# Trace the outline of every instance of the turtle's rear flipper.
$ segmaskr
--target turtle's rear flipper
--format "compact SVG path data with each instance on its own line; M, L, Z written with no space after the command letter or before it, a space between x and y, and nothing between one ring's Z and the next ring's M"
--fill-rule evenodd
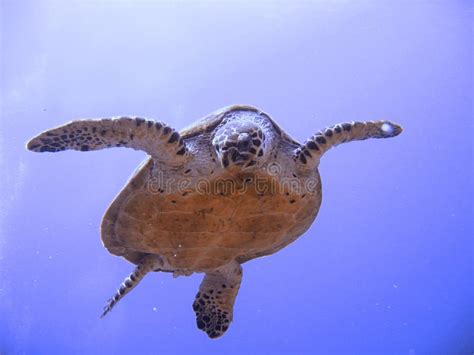
M146 256L142 259L140 263L135 269L124 281L113 297L109 300L107 304L104 308L101 318L111 311L115 304L134 288L144 277L148 272L155 271L163 266L162 260L159 256L150 254Z
M234 302L239 289L242 277L242 270L239 264L233 264L218 271L210 273L206 273L205 277L201 284L193 304L193 308L196 314L197 327L206 332L210 338L216 338L222 336L226 331L232 321Z
M328 150L340 144L356 140L364 140L370 138L388 138L396 136L402 132L402 127L390 121L369 121L365 122L354 122L338 124L324 129L311 137L299 148L295 152L295 158L302 164L312 168L318 166L320 157Z
M84 120L73 121L64 125L44 132L30 140L27 144L27 149L37 152L56 152L70 149L81 151L89 151L115 147L126 147L144 151L152 156L156 160L174 165L178 165L184 161L186 154L186 147L179 133L175 130L163 123L134 117L121 117L112 119Z

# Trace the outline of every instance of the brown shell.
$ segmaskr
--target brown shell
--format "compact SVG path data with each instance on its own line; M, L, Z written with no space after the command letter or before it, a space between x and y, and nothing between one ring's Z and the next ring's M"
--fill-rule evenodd
M252 106L244 105L232 105L218 110L199 120L198 120L189 126L180 131L181 136L185 139L213 131L222 121L225 116L229 113L233 111L244 110L252 111L265 116L273 125L276 131L280 133L281 137L293 143L300 144L280 128L276 122L272 120L270 116L258 109Z
M279 185L273 176L262 176L263 172L258 172L260 180L269 185L266 193L262 193L261 186L249 185L244 194L238 186L244 184L244 179L256 181L256 172L245 175L229 175L235 182L236 186L234 190L221 191L221 187L212 180L209 181L210 190L205 193L194 188L188 189L185 194L181 191L151 191L148 186L153 169L153 162L150 158L141 166L119 194L108 209L102 221L102 238L104 245L112 254L122 256L134 263L138 263L143 255L149 253L161 255L166 262L170 271L205 271L214 269L236 259L240 263L261 256L271 254L292 242L308 228L316 216L321 202L320 183L315 193L298 195L290 192L272 193L270 187ZM210 115L181 131L181 135L186 140L201 137L203 144L207 145L208 134L220 124L227 113L237 110L249 110L266 116L287 146L297 143L279 128L271 118L254 107L237 105L225 108ZM163 171L173 178L184 176L185 167L181 170L172 170L164 166ZM319 180L319 172L311 171L311 177ZM221 174L218 179L226 179Z
M262 184L257 191L251 183L244 194L239 187L233 191L224 191L211 182L209 193L204 194L195 190L184 193L151 193L147 187L147 181L154 162L148 160L120 193L106 212L102 225L102 239L105 246L112 254L122 256L136 264L145 253L159 254L167 261L171 270L207 271L216 268L234 260L242 263L253 258L274 253L294 240L310 226L317 214L321 201L320 185L315 194L271 193L270 187L275 185L272 177L267 176L268 189L266 193L262 193ZM242 182L250 176L242 176L235 179ZM319 180L319 174L315 171L315 175Z

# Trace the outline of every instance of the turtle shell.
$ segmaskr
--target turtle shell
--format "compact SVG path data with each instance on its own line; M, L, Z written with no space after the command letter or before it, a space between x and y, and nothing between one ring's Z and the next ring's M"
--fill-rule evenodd
M241 188L249 176L232 176L234 180L241 184L234 191L224 189L219 191L220 185L210 182L211 190L206 193L194 190L184 192L158 193L150 193L147 183L154 162L150 158L127 184L107 210L102 223L102 241L111 254L122 256L136 265L145 254L157 254L167 261L168 271L180 271L203 272L215 269L234 260L240 263L262 256L272 254L289 244L306 231L317 215L321 201L321 190L319 185L316 193L300 194L289 192L273 194L271 188L277 184L271 176L260 176L258 181L264 181L268 186L259 185L257 190L255 185L251 185L245 190ZM319 174L315 170L314 177L319 180Z
M284 147L282 151L291 151L298 143L281 130L269 116L254 107L237 105L225 108L213 113L180 132L185 141L200 141L200 158L181 167L156 166L150 158L139 168L109 207L102 221L102 241L110 253L123 257L136 264L147 254L157 254L167 261L168 271L200 271L213 270L235 259L240 263L264 255L272 254L292 242L308 228L316 216L321 202L320 183L315 194L298 194L291 191L272 193L273 186L279 186L278 178L265 171L232 173L223 171L213 174L207 162L210 133L234 111L251 111L263 116L272 124L280 139L279 148ZM197 187L197 183L185 192L175 189L150 192L149 183L157 171L165 181L179 180L181 177L195 181L206 177L210 190L203 194ZM220 191L220 183L230 178L236 185L234 189ZM320 180L318 170L312 170L306 178ZM254 186L257 180L269 184L262 194L262 186ZM246 181L254 181L253 185L242 189ZM293 168L288 166L290 175ZM292 158L287 157L288 161L293 162Z
M294 144L300 144L279 127L277 123L267 114L255 107L244 105L232 105L213 112L207 116L195 122L189 126L181 130L180 133L183 139L189 138L212 132L223 120L228 114L237 111L250 111L264 116L271 122L274 127L276 132L279 133L282 138Z
M164 174L164 178L178 179L185 176L190 167L186 166L176 169L165 166L156 167L152 159L148 159L137 170L107 210L102 223L102 241L110 253L121 256L136 264L147 253L162 255L167 261L170 271L180 270L199 271L211 270L234 260L242 262L261 256L271 254L292 242L308 228L316 216L321 202L321 188L314 194L298 195L290 192L277 194L267 193L262 194L254 185L243 193L236 191L210 191L204 194L193 188L185 193L176 190L164 192L151 193L148 186L155 169ZM250 111L263 116L273 125L275 132L280 135L280 143L292 149L299 144L289 136L266 114L251 106L235 105L216 111L181 131L184 141L201 141L204 151L211 132L235 111ZM261 176L255 176L255 172L247 176L241 174L228 176L214 175L215 179L232 179L243 184L246 179L265 181L273 186L278 184L275 177L260 171ZM217 186L201 165L206 163L202 155L195 164L201 164L191 170L196 171L195 180L206 176L210 181L210 186ZM314 169L307 178L314 178L319 182L319 173Z

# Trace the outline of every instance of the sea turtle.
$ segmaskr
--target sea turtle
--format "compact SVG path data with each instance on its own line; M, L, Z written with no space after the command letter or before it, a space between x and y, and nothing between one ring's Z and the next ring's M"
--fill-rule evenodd
M104 309L103 316L151 271L172 272L176 275L205 274L193 304L198 328L206 332L209 337L216 338L225 333L233 317L233 306L242 278L241 264L255 258L275 253L292 242L309 228L318 213L322 196L318 167L321 156L330 148L345 142L370 138L386 138L398 135L403 128L389 121L350 122L335 125L320 131L301 144L289 136L264 112L251 106L235 105L217 111L179 132L164 123L135 117L74 121L42 133L27 143L27 149L37 152L56 152L70 149L82 151L90 151L113 147L128 147L146 152L149 156L128 182L109 207L102 221L101 232L103 244L111 254L123 257L137 266L121 285Z

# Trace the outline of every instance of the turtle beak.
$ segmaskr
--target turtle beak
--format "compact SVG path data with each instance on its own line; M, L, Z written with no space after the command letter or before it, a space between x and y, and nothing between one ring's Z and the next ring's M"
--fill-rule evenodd
M246 152L251 148L252 144L252 137L247 133L242 133L238 136L237 141L237 148L239 151L240 152Z
M256 152L256 148L253 144L253 140L250 134L246 132L241 133L236 137L232 137L221 147L217 146L217 151L220 158L222 167L227 168L231 166L239 167L240 169L244 169L248 167L252 166L256 164L255 157Z
M242 166L246 164L250 158L248 154L239 152L236 148L232 148L223 152L221 162L223 167L226 168L230 165L233 165Z

